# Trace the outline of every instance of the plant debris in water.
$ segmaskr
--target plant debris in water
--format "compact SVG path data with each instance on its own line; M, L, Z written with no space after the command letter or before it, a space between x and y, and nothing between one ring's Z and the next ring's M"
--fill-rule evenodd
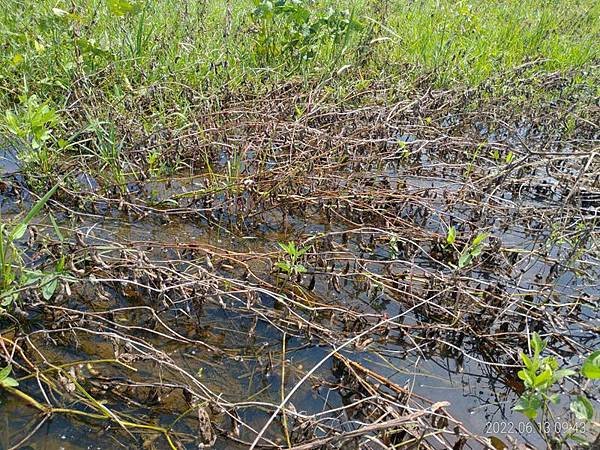
M100 3L26 2L19 14L9 9L0 20L14 41L6 46L10 62L0 70L0 85L4 88L0 175L0 448L288 449L595 448L600 438L598 421L600 250L600 169L597 91L597 43L577 34L597 30L597 6L539 5L539 18L523 5L426 1L400 6L390 2L354 2L345 9L329 1L181 2L109 1ZM501 30L528 45L499 47ZM559 12L580 28L558 25L554 17Z

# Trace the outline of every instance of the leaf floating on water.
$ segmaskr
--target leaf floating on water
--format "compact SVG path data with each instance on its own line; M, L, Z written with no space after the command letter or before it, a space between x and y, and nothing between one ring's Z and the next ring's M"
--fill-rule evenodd
M204 407L198 406L198 430L199 434L198 437L201 442L206 445L213 445L216 439L216 435L215 434L212 427L210 417L208 413Z
M0 370L0 381L2 381L7 378L10 374L12 370L12 366L10 364Z
M316 281L315 277L313 274L309 283L308 288L309 291L313 291L315 287Z
M490 443L494 449L499 450L508 450L509 447L500 439L495 436L491 436L490 439Z
M13 378L9 376L12 372L12 365L8 364L10 365L8 365L2 369L0 369L0 387L16 387L19 385L18 381Z
M42 292L42 295L45 300L50 300L54 294L58 286L58 279L55 275L51 274L45 276L42 280L42 284L41 288Z

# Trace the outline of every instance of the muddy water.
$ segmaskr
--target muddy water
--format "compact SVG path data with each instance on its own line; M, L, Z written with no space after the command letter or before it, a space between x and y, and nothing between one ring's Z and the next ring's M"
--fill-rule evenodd
M470 430L484 435L489 434L503 438L500 430L508 427L522 439L536 445L540 441L531 433L518 433L519 429L526 430L526 422L522 416L510 411L516 400L515 392L489 366L470 359L424 355L410 349L409 345L376 345L372 352L357 351L344 353L348 357L361 363L402 386L408 386L416 393L434 400L447 400L451 402L450 412ZM231 401L243 401L250 397L257 401L278 403L281 383L280 370L282 334L271 326L255 319L251 314L244 315L214 307L205 309L198 325L204 341L227 351L228 358L213 357L195 345L169 344L168 354L191 373L201 373L201 380L214 392L221 393ZM117 242L151 242L172 243L175 235L177 242L204 242L238 251L272 250L272 243L281 238L278 233L268 233L251 240L219 235L189 223L169 225L132 224L117 220L104 220L80 225L76 228L87 237L88 242L102 242L109 238ZM94 423L82 423L55 416L46 422L28 443L31 448L99 449L114 448L120 438ZM312 346L298 337L287 340L287 390L291 389L305 371L315 365L327 352L322 346ZM12 442L37 423L35 412L9 396L3 396L0 418L5 424L3 442ZM342 406L344 402L337 389L322 386L317 388L307 385L296 394L293 400L296 410L311 414ZM164 423L172 421L178 416L170 410L179 410L184 403L181 395L171 394L172 398L164 398L158 407L145 409L142 416ZM65 349L69 359L111 358L113 351L112 347L101 350L95 342L83 342L74 354ZM331 360L315 376L335 384L334 365ZM265 413L250 411L242 419L247 423L259 425L267 418ZM357 299L327 290L322 296L336 295L341 303L356 303ZM397 307L392 303L377 309L392 315L397 312ZM120 307L129 305L141 299L121 299ZM215 448L235 448L231 442L221 442ZM64 360L66 355L56 354L56 362ZM110 368L103 368L104 376L110 376ZM255 330L250 340L248 331L251 327ZM264 298L264 302L276 304L272 299ZM122 443L127 449L131 444Z
M238 306L242 300L234 295L209 302L198 311L181 301L166 308L136 289L123 291L114 287L116 281L98 298L90 282L72 283L72 297L63 297L61 306L79 311L101 312L116 308L134 308L149 304L163 311L163 319L189 340L199 340L221 351L210 351L196 342L178 342L155 335L144 336L200 383L229 402L256 402L241 412L239 420L259 430L270 414L256 405L261 402L276 404L281 400L281 366L285 360L284 391L289 391L307 371L320 362L331 348L324 342L313 342L301 333L285 334L274 324ZM473 433L506 441L514 438L538 448L542 441L530 431L523 416L512 411L520 389L508 361L491 361L473 340L465 339L459 351L408 339L377 340L364 348L346 349L342 355L434 402L444 400L451 402L448 411ZM103 256L114 254L114 243L127 248L153 248L147 253L154 263L175 258L174 248L181 244L261 256L250 262L258 275L271 279L270 268L264 256L277 251L276 243L299 236L346 231L346 225L326 220L321 213L297 215L273 212L233 230L225 224L229 218L224 214L222 228L207 224L202 214L162 220L154 215L135 220L99 200L90 216L78 219L58 210L57 218L69 240L78 233L88 246L96 247ZM0 446L3 450L33 432L32 437L20 448L57 449L167 448L161 438L153 435L131 439L115 424L56 415L40 424L40 414L5 392L0 396ZM136 373L108 364L77 367L77 376L88 381L97 398L109 398L111 407L151 424L173 425L188 448L196 448L197 421L187 417L177 420L187 408L182 389L144 386L145 381L156 379L161 369L153 361L136 361ZM334 290L318 272L313 294L366 315L395 316L403 307L385 292L378 293L359 282L350 282ZM450 215L459 225L472 207L450 206L444 196L464 188L463 184L425 176L413 177L392 174L390 186L401 179L411 193L427 192L433 214L420 225L428 232L443 232L442 219ZM350 400L338 389L339 375L335 360L328 360L291 399L296 411L311 415L347 405ZM59 340L48 346L44 355L52 364L115 358L116 345L84 332L75 341ZM564 243L547 246L548 257L528 257L518 261L521 275L505 288L515 293L534 290L552 268L547 259L561 258L569 248ZM552 299L559 303L578 295L598 296L598 266L590 265L585 277L574 270L565 270L553 282ZM165 183L146 183L134 194L164 208L178 195L204 188L204 178L193 177ZM534 232L524 224L515 223L506 229L501 216L491 233L502 239L503 245L522 252L541 248L539 242L549 240L550 230ZM48 337L43 331L48 324L49 314L34 309L29 317L34 346L46 346ZM372 247L367 269L375 275L384 272L380 261L392 259L387 241ZM133 310L113 318L123 325L137 326L147 321L144 310ZM356 232L345 245L344 251L365 258ZM416 313L406 315L404 324L427 329L428 318ZM4 193L2 207L5 219L21 208ZM591 327L598 325L597 311L584 306L579 320L589 321ZM82 190L96 191L96 182L88 174L79 175ZM247 448L220 436L214 446L219 449ZM281 308L274 298L262 292L259 301L263 308ZM423 253L413 260L424 272L435 269ZM274 425L267 434L273 441L283 443L283 429ZM241 279L239 269L216 268L220 276ZM544 202L528 197L525 207L553 206L551 197ZM7 152L2 166L5 174L18 170ZM229 418L216 416L214 422L226 432L231 428ZM23 391L41 394L33 380L21 383ZM330 416L331 425L343 427L349 418ZM562 328L585 335L575 321L570 321ZM254 434L242 428L238 439L252 441ZM566 417L566 399L555 411L558 417ZM560 352L564 363L577 362L566 352ZM193 270L189 260L182 261L181 272ZM489 281L491 275L482 271L473 275ZM308 285L313 268L299 283ZM507 215L515 204L506 200ZM586 427L589 438L595 431Z

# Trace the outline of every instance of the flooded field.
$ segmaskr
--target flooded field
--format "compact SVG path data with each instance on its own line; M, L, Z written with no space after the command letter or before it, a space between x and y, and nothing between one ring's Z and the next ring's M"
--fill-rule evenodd
M590 124L569 140L555 133L550 117L547 125L497 120L482 121L443 105L443 93L431 98L352 110L318 109L294 120L287 110L272 111L268 102L239 103L204 120L214 125L181 138L178 159L163 162L174 168L136 176L135 144L120 151L130 152L122 185L111 166L86 166L86 156L65 171L59 188L16 246L23 249L23 266L56 287L47 295L24 285L14 309L0 317L2 355L10 355L18 387L0 393L0 449L199 448L452 448L543 448L549 435L574 433L593 442L599 431L593 422L578 420L569 409L570 395L583 394L597 403L599 389L576 374L582 362L599 344L600 238L600 159L597 154L598 129ZM514 408L526 389L517 373L522 367L519 350L529 354L534 331L548 343L544 354L555 356L559 367L575 369L559 383L557 402L533 422ZM0 206L4 223L16 223L38 200L21 171L15 150L6 144L1 157ZM159 137L144 149L162 145Z

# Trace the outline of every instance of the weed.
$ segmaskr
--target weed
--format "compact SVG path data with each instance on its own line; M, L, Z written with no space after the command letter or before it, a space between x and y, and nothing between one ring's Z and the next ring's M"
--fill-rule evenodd
M509 164L514 160L514 154L511 150L507 152L502 155L499 149L496 148L489 152L489 153L492 158L496 163L500 163Z
M12 226L4 223L0 224L0 309L9 307L18 297L18 292L19 288L39 281L44 298L50 298L56 289L57 279L56 274L52 275L41 275L36 278L34 272L28 271L24 268L22 260L22 251L15 243L24 236L30 223L41 211L44 206L58 188L56 184L52 189L45 194L32 208L24 218ZM18 276L22 278L17 282ZM62 270L62 266L58 269Z
M33 270L23 269L18 286L25 287L32 286L38 286L42 295L45 300L50 300L58 287L59 279L68 274L65 271L65 257L62 256L53 270L44 272L39 270Z
M481 151L483 147L483 144L479 144L473 153L473 155L470 162L467 166L464 175L465 178L469 178L473 170L476 166L476 161L479 156Z
M109 10L112 14L116 16L121 17L131 14L135 14L139 10L140 6L139 2L132 2L125 0L108 0L107 3Z
M123 138L119 139L117 136L116 126L110 122L95 121L87 128L95 134L94 146L92 152L97 159L99 164L99 173L103 174L109 184L114 184L123 192L126 187L126 180L125 171L123 167L124 163L122 155Z
M514 154L513 152L509 150L505 155L504 158L504 160L506 164L510 164L514 159Z
M12 367L13 366L9 365L0 370L0 387L4 388L9 387L16 387L19 385L18 381L13 378L10 376L12 372Z
M552 356L541 357L547 344L537 333L533 333L530 340L531 344L531 351L529 355L521 352L520 357L525 367L518 372L518 376L523 382L526 391L521 396L514 410L520 412L533 421L542 416L540 421L541 425L555 419L548 405L560 403L560 395L556 392L556 388L563 378L576 375L577 371L570 369L560 369L557 360ZM570 409L578 420L589 422L594 418L594 408L590 401L584 394L579 394L570 402ZM590 380L600 379L600 351L596 351L587 358L581 369L581 375ZM547 434L548 430L554 427L540 426L536 424L537 430L544 436L545 440L549 441ZM563 439L569 439L582 440L573 433L569 433Z
M353 14L347 10L338 10L332 7L324 11L317 9L312 1L304 0L256 0L252 17L258 31L255 43L258 60L271 64L284 57L284 63L291 63L295 65L315 58L319 52L325 50L331 52L332 56L345 52L352 34L363 27Z
M297 275L308 272L305 266L299 263L300 258L308 251L309 247L297 247L295 243L293 241L286 243L278 243L279 247L286 252L286 259L280 260L274 265L288 275Z
M586 360L582 366L581 370L581 374L585 377L590 380L596 380L600 379L600 350L592 353Z
M546 345L537 333L533 333L531 340L532 353L529 357L523 352L519 353L525 367L517 373L519 377L524 383L526 392L520 399L514 409L522 413L531 419L536 419L539 412L548 401L555 403L559 402L556 394L550 394L551 387L565 376L575 375L574 371L568 369L562 370L558 370L558 363L554 357L548 357L542 358L541 354Z
M465 247L461 253L458 260L458 268L462 269L470 265L474 259L478 257L482 253L484 246L484 242L488 237L490 233L479 233L473 239L470 244ZM449 234L447 238L453 240L454 238Z
M394 235L390 237L389 244L389 248L390 258L392 259L396 259L400 256L400 251L399 240L397 236Z
M149 174L154 177L159 177L169 172L167 165L163 160L161 150L154 150L147 153L146 157L147 169Z
M532 64L530 69L571 67L578 66L598 54L598 44L591 41L591 36L580 28L590 26L598 30L598 4L569 1L548 3L539 1L523 3L472 1L461 1L454 2L435 2L431 1L413 2L395 2L387 14L385 32L396 45L382 45L379 50L393 60L404 59L436 75L438 84L445 86L462 79L477 84L487 79L494 73L502 72L506 68L537 60L538 64Z
M235 151L232 157L228 159L226 164L225 183L225 188L229 191L235 194L239 193L243 189L240 183L241 174L242 170L242 158L240 152Z
M48 102L41 102L36 95L27 96L23 95L19 97L21 104L16 110L6 110L5 115L5 121L7 130L22 141L23 145L19 154L21 159L33 169L48 175L52 170L58 157L57 151L49 148L48 143L52 136L52 129L57 123L59 118L55 110L51 108Z
M448 245L452 245L455 243L457 234L456 228L454 226L450 226L447 233L446 240L446 244Z

